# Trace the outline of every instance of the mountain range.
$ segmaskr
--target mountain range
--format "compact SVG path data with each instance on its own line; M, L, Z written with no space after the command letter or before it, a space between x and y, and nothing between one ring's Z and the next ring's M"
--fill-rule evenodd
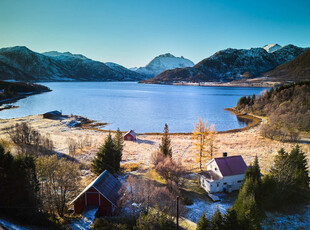
M39 53L32 51L26 47L22 46L15 46L17 47L4 48L0 49L0 80L36 81L136 81L146 78L140 74L127 69L119 65L110 63L105 64L101 62L92 60L80 54L73 54L69 52L62 53L54 51L43 53Z
M201 61L192 67L183 68L168 70L151 79L146 80L141 82L148 83L162 83L185 82L227 82L244 78L249 78L262 76L262 74L294 59L306 51L308 48L303 48L292 45L281 46L277 44L270 45L267 45L261 48L241 49L231 49L231 48L219 51L207 58Z
M270 44L260 48L242 49L233 49L229 48L218 52L194 65L193 62L183 57L176 57L169 53L157 56L148 64L144 67L128 69L118 64L110 62L104 63L90 59L80 54L73 54L69 52L60 53L62 52L53 51L42 53L38 53L31 50L24 46L19 46L0 49L0 80L35 81L39 82L42 81L140 81L144 83L162 83L185 82L226 82L263 77L262 79L278 79L279 81L299 79L309 79L309 51L305 52L308 48L303 48L292 45L281 46L277 44Z

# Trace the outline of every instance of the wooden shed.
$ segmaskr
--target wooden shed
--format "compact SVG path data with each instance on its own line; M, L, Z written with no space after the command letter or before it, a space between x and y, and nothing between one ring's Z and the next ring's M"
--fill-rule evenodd
M124 136L124 140L128 141L132 141L136 140L136 133L132 130L128 131Z
M98 208L98 215L112 215L117 203L119 197L118 193L121 187L121 184L117 178L116 178L106 170L101 174L84 189L84 190L70 203L74 205L74 212L78 214L82 213L86 207Z

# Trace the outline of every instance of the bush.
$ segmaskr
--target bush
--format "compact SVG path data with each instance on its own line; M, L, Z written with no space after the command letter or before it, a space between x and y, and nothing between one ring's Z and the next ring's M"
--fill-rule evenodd
M112 218L96 218L94 222L93 230L124 230L131 229L127 226L130 226L130 222L127 224L123 223L124 219L118 218L110 219ZM116 221L118 222L115 222Z
M166 210L160 211L153 211L155 210L151 211L147 214L142 214L141 217L138 218L136 226L135 225L134 230L170 230L175 229L175 225L171 218L170 219L165 211Z

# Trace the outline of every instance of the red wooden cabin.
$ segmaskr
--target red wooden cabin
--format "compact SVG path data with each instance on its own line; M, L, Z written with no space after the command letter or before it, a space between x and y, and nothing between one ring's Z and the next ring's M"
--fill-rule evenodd
M132 130L128 131L124 136L124 140L128 141L132 141L136 140L136 133Z
M78 214L82 213L86 207L90 208L98 208L98 215L112 215L119 197L118 193L121 187L121 183L111 174L106 170L101 174L84 189L84 190L70 203L74 205L74 212Z

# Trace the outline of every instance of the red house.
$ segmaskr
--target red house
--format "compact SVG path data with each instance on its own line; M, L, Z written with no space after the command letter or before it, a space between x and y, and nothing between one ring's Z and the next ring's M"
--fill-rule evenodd
M132 130L128 131L124 136L124 140L128 141L132 141L136 140L136 133Z
M84 190L70 203L74 205L74 212L78 214L82 213L86 207L98 208L99 215L112 215L119 197L118 193L121 187L121 184L117 178L116 178L106 170L101 174L84 189Z

